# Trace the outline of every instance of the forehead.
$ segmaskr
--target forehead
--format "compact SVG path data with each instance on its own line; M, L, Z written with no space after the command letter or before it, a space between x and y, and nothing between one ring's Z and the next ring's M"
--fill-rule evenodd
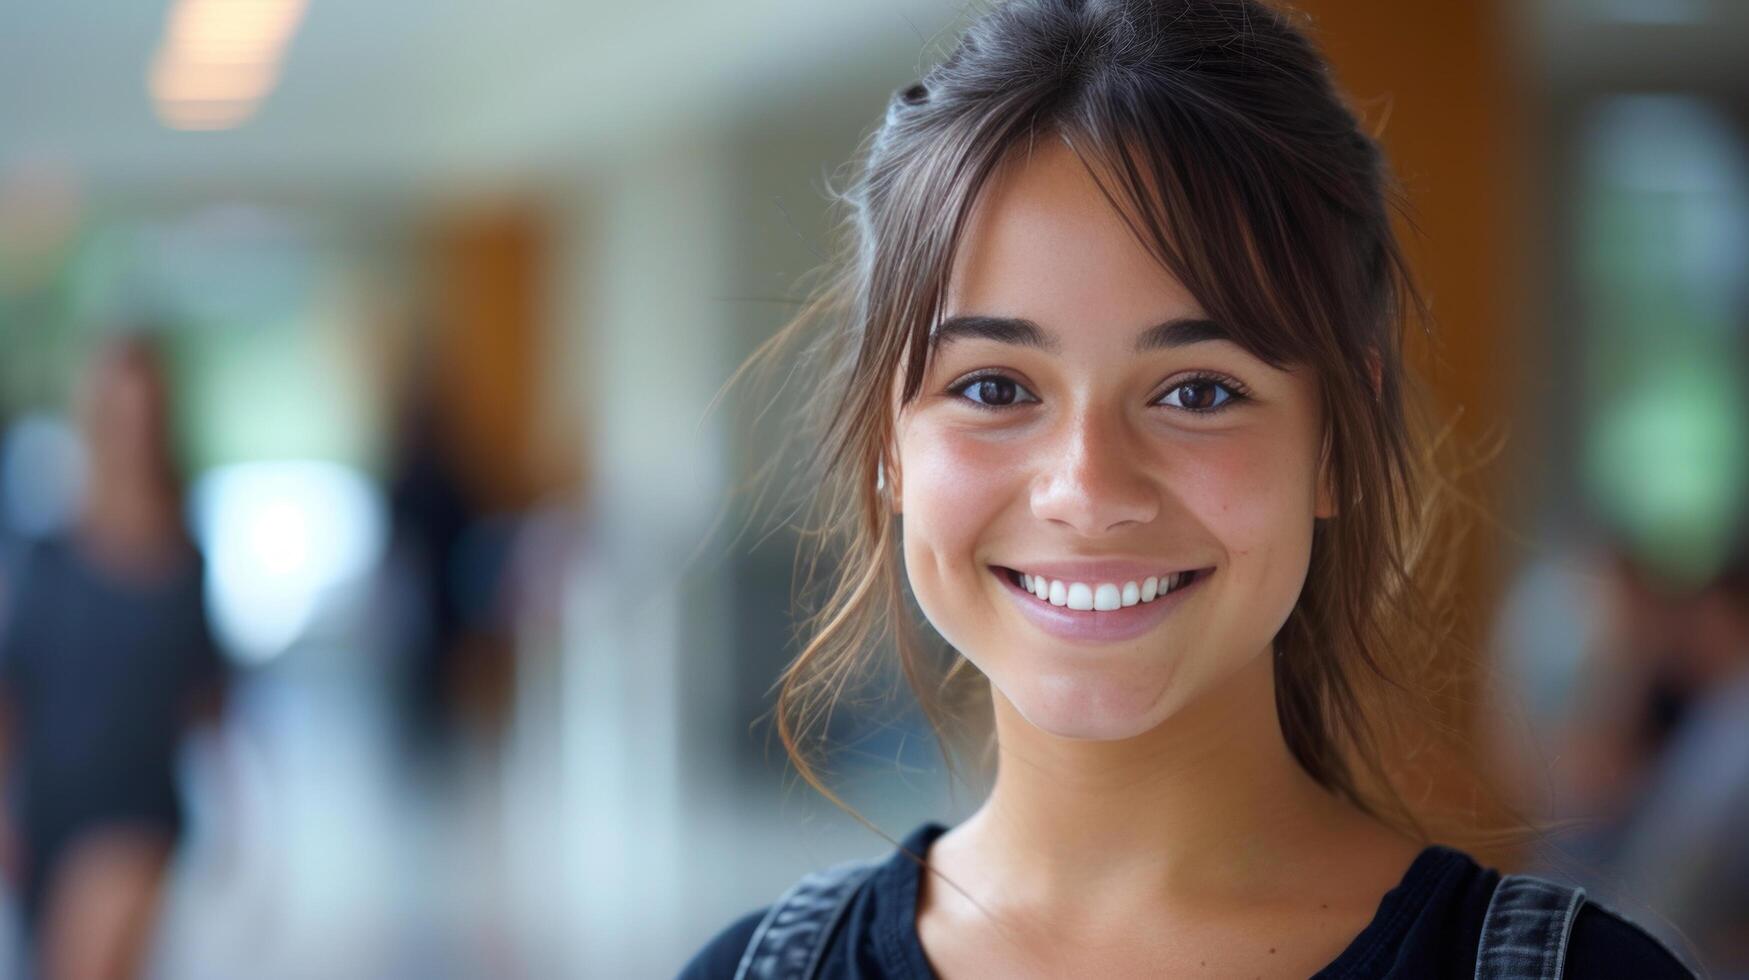
M947 292L944 316L966 313L1024 316L1054 327L1094 328L1110 325L1135 330L1168 317L1203 314L1197 302L1139 241L1075 153L1058 138L1041 140L1030 152L1023 150L1000 167L982 192L963 232Z

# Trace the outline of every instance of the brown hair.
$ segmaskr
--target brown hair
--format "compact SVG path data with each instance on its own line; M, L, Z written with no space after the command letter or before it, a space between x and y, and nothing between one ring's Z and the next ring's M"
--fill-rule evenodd
M1431 836L1380 747L1402 745L1398 719L1451 717L1429 707L1455 664L1449 587L1456 548L1434 547L1450 497L1430 461L1445 437L1428 437L1411 406L1425 401L1403 366L1402 343L1407 326L1429 324L1391 223L1404 207L1380 149L1339 94L1324 60L1289 13L1253 0L1010 0L973 22L946 60L892 98L883 123L864 142L839 203L846 233L834 274L799 316L754 356L757 365L793 351L816 382L822 413L813 458L819 510L801 570L816 587L804 645L777 683L776 730L802 778L855 816L822 779L809 751L837 698L891 648L954 770L953 745L976 728L988 686L963 657L933 654L908 603L896 544L897 524L878 474L892 465L892 392L915 398L959 239L975 200L996 169L1035 140L1060 137L1075 151L1141 242L1248 351L1274 366L1311 365L1321 381L1326 461L1340 515L1317 521L1305 589L1276 641L1277 710L1286 741L1299 764L1321 785L1426 840ZM823 558L835 571L818 579Z

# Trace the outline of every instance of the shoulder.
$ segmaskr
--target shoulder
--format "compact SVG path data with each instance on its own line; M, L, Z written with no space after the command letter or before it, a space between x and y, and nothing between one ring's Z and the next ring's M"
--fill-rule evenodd
M20 582L29 582L56 571L69 564L72 557L71 544L61 531L48 536L29 540L17 546L12 559L12 570Z
M793 885L773 904L749 913L724 928L693 956L681 973L681 980L723 980L737 976L741 961L753 952L751 946L758 943L753 972L762 976L771 972L758 966L799 956L804 960L830 940L852 895L879 866L877 859L847 861L809 873Z
M1380 908L1380 921L1393 920L1407 923L1393 953L1399 970L1389 975L1440 975L1440 963L1476 961L1491 912L1499 912L1499 900L1508 899L1515 913L1530 910L1552 911L1575 900L1564 883L1533 875L1505 876L1461 850L1434 844L1422 853L1404 880ZM1695 974L1658 939L1637 924L1587 896L1577 902L1566 939L1566 975L1577 980L1613 980L1617 978L1690 978ZM1510 878L1520 886L1509 898L1498 889ZM1523 928L1525 920L1514 915L1515 929Z
M0 622L0 643L7 647L9 660L32 652L42 644L13 642L13 636L30 631L48 613L43 598L58 588L54 580L63 577L59 567L65 563L61 556L62 546L52 539L40 539L17 545L15 550L6 556L5 568L0 568Z
M1565 942L1565 974L1578 980L1689 978L1696 976L1664 943L1640 926L1571 884L1536 874L1517 874L1502 877L1490 898L1482 943L1489 948L1488 959L1496 964L1516 962L1530 946L1552 951Z
M716 934L684 967L680 980L728 980L738 974L742 960L753 954L749 964L751 976L771 976L780 964L847 959L863 964L850 972L888 975L898 968L880 961L897 959L912 963L906 952L883 947L872 937L887 936L911 927L915 906L916 870L906 853L921 855L946 828L932 821L915 829L892 851L878 856L843 861L802 876L771 904L742 916Z
M1587 900L1581 906L1575 918L1567 955L1567 974L1577 980L1606 980L1634 978L1690 978L1696 975L1664 944L1638 925L1600 904Z
M680 972L678 980L726 980L735 976L740 961L756 929L767 913L768 908L761 908L743 916L720 931L700 949L695 954Z

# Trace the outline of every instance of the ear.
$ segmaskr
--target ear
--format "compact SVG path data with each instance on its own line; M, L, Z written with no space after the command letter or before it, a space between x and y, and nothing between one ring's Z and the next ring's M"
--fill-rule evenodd
M895 458L889 457L888 473L889 491L888 489L890 511L895 515L902 515L902 473Z
M884 453L877 462L875 487L878 494L885 493L890 511L895 515L901 514L901 489L899 469L895 461L890 454Z

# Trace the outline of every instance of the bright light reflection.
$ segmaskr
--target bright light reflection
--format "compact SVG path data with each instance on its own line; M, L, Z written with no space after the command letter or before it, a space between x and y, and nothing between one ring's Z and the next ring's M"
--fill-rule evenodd
M191 495L191 522L203 546L208 564L208 598L219 639L242 660L258 663L279 655L309 628L319 613L324 597L336 588L356 583L377 564L387 543L386 505L381 493L365 475L349 467L321 461L285 461L231 465L210 471L198 480Z

